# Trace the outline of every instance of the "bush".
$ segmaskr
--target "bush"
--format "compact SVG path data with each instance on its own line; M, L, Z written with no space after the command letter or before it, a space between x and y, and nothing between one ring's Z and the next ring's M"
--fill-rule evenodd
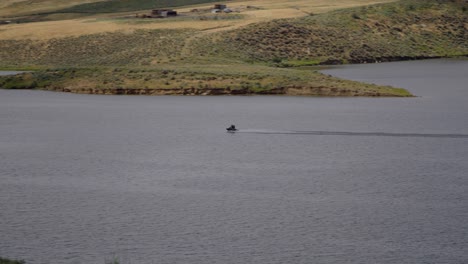
M0 257L0 264L25 264L25 261L23 260L14 260Z
M354 13L352 14L352 18L356 19L360 19L361 18L358 14Z
M32 89L37 88L37 83L36 81L16 79L17 80L13 80L7 81L2 84L2 88L7 89Z

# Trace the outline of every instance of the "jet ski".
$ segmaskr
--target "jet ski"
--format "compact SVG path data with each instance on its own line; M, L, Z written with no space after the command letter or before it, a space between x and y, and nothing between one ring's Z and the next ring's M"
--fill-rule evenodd
M231 132L232 133L238 131L238 129L233 125L229 126L231 127L226 128L227 132Z

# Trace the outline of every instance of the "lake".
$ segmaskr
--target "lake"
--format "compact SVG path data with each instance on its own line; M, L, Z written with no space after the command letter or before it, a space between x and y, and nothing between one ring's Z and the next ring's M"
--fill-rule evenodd
M24 72L25 71L0 71L0 76L14 75L17 74Z
M388 264L403 263L459 264L468 262L468 93L468 60L429 60L423 61L341 66L323 72L345 78L404 87L418 97L412 98L333 98L266 96L186 97L99 96L24 90L0 90L0 256L25 260L29 263L105 263L117 258L122 263L201 263L330 263ZM241 133L227 134L224 128L234 123Z

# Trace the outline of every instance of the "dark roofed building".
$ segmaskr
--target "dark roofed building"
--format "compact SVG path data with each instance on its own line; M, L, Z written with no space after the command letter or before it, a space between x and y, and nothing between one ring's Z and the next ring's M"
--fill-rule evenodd
M226 9L227 6L224 4L215 4L214 9L217 9L222 10Z

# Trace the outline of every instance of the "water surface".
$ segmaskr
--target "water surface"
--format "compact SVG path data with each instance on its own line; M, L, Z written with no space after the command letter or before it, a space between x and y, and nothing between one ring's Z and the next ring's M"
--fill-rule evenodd
M124 263L378 263L443 263L458 264L468 262L468 138L468 113L466 77L467 61L438 60L341 67L327 72L334 75L408 88L417 98L331 98L266 96L188 97L167 96L163 97L83 95L48 92L0 90L0 256L25 259L29 263L103 263L116 255ZM226 133L224 128L232 123L246 133Z
M19 74L25 72L23 71L0 71L0 76L14 75Z

